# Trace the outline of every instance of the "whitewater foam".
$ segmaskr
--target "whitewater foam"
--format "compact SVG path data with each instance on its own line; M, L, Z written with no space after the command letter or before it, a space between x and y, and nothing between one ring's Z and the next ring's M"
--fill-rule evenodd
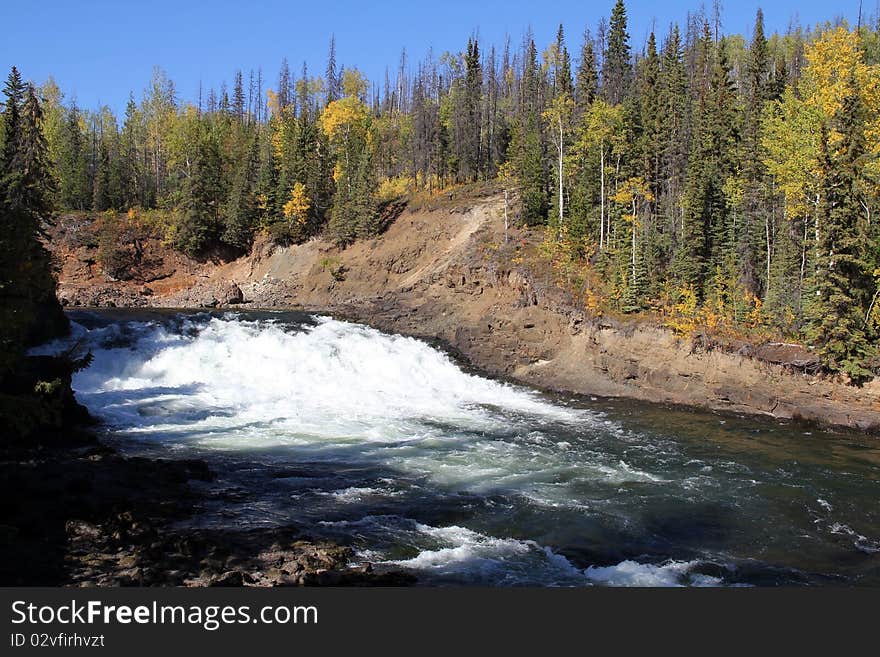
M523 585L580 586L589 585L643 587L719 586L725 583L719 578L695 572L702 562L669 560L659 564L645 563L629 560L610 566L578 568L566 557L534 541L490 536L459 526L434 527L416 523L415 530L422 535L422 540L437 543L435 547L424 549L412 558L384 561L381 565L408 569L434 577L496 585L512 584Z
M234 448L242 438L250 448L258 438L263 446L312 439L394 442L429 438L442 433L443 425L485 430L507 426L496 410L540 416L555 421L572 421L584 414L544 402L531 392L462 372L446 355L413 338L386 335L365 326L318 317L315 324L294 330L266 321L246 321L229 316L200 322L188 321L173 334L159 324L132 323L86 332L78 326L75 339L87 337L94 354L93 366L75 376L74 386L85 406L115 428L133 433L176 433L182 423L191 438L211 441L213 447ZM272 426L256 436L252 430L255 423Z
M41 348L42 353L67 350L78 341L94 353L93 365L75 375L73 385L81 402L105 422L121 450L206 458L231 493L198 515L204 525L296 523L324 539L350 542L368 562L416 571L420 581L485 585L628 586L735 585L742 577L735 565L755 544L733 540L740 535L763 537L767 512L790 535L793 526L765 483L792 488L818 520L808 534L826 548L877 553L876 526L849 512L848 503L820 478L803 477L803 467L748 454L736 459L711 441L670 438L662 428L624 422L608 403L560 402L553 397L466 373L441 352L418 340L385 334L357 324L296 314L188 315L151 315L151 321L116 321L85 312L71 339ZM718 554L694 542L705 533L732 538ZM768 577L788 581L776 569Z

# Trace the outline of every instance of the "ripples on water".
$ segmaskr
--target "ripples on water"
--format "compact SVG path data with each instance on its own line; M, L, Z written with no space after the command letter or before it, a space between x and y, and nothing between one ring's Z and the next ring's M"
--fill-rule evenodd
M871 439L852 434L827 434L811 428L633 403L546 395L464 372L443 353L415 339L387 335L361 325L293 313L190 314L82 311L71 314L75 329L72 339L92 348L95 363L73 379L79 400L105 422L118 447L131 452L207 458L219 473L219 500L194 521L204 525L262 526L294 522L310 533L353 544L361 561L414 570L422 582L503 585L746 585L820 583L880 584L880 449Z

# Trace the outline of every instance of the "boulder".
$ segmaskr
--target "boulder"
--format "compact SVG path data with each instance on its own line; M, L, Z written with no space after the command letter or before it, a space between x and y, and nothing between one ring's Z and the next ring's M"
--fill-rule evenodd
M222 305L236 305L244 302L244 296L242 291L238 285L232 281L228 281L219 288L217 296L217 301Z

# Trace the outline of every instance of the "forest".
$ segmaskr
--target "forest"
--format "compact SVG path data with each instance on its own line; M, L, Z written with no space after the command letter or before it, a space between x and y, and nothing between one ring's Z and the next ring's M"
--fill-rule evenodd
M3 157L2 190L6 207L28 207L19 223L30 240L38 231L35 218L62 211L101 213L108 249L127 221L149 226L180 251L197 258L217 248L244 254L260 232L281 244L298 243L323 233L342 247L381 231L381 206L417 193L438 194L450 187L488 180L510 194L518 223L543 232L542 252L574 296L588 309L623 314L654 313L674 318L673 329L756 327L809 344L828 370L857 385L880 373L880 228L880 18L864 19L855 27L840 21L768 35L760 10L749 35L725 34L718 12L697 12L637 45L629 34L625 3L617 0L607 18L572 40L560 25L555 41L539 48L530 32L520 42L488 45L472 34L462 51L411 62L405 53L381 83L368 81L355 65L338 63L332 39L323 72L293 71L284 60L277 80L267 81L261 71L235 71L231 83L184 100L160 67L138 98L132 93L122 117L106 106L90 110L67 98L52 78L38 86L24 83L15 69L7 82L0 141ZM2 242L8 256L18 249L8 226ZM14 201L11 190L28 190L28 201ZM39 166L22 170L22 156Z

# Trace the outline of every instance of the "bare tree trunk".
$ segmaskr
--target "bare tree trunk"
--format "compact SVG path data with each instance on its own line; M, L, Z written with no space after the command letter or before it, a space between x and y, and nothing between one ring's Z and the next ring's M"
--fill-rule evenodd
M636 234L637 224L636 226L637 218L637 204L635 195L633 195L633 208L632 225L631 248L632 287L634 287L636 283Z
M802 258L799 281L799 292L802 297L803 294L803 289L805 274L807 252L808 230L808 223L805 217L803 222L804 226L802 244Z
M562 119L560 115L559 121L558 152L558 193L559 227L559 238L561 241L563 226L563 211L564 207L563 192L563 157L564 151Z
M880 288L879 286L874 295L867 311L862 329L863 330L867 327L870 320L870 317L877 300L878 296L880 293Z
M605 180L604 167L605 163L604 152L604 142L600 147L600 209L600 242L599 247L600 252L604 246L605 238Z

